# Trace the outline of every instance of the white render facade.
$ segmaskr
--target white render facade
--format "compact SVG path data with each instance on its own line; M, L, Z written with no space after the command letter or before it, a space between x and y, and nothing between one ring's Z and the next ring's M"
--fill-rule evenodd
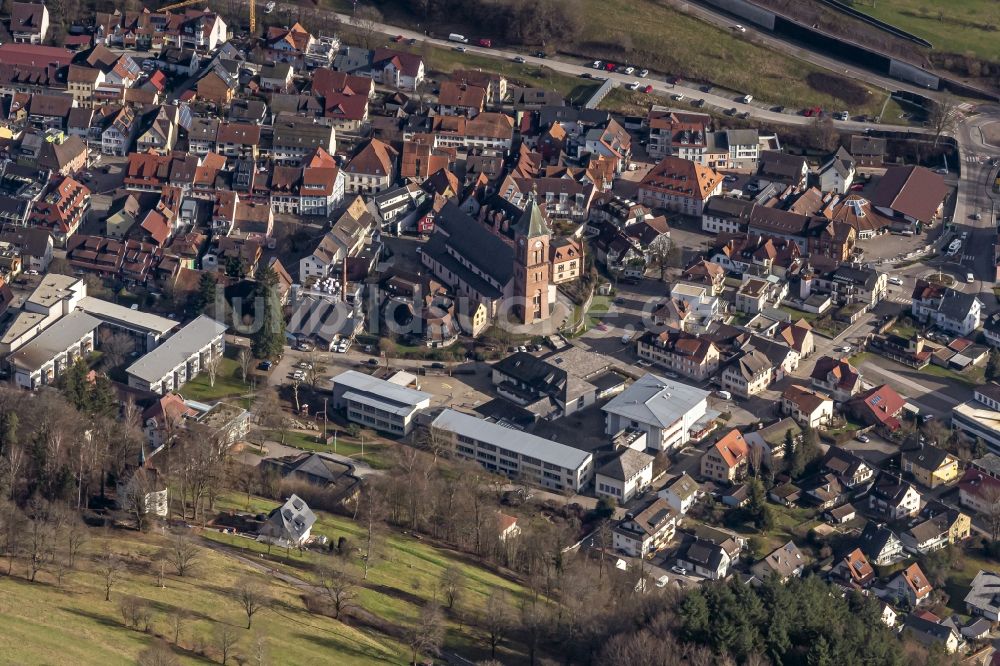
M127 369L129 387L153 392L162 395L178 389L197 375L213 355L222 356L225 347L224 336L226 326L205 315L201 315L169 338L158 347L139 359Z
M570 489L577 492L590 481L594 474L592 454L587 452L447 408L430 425L432 432L449 440L458 455L477 462L489 470L536 485L557 490Z

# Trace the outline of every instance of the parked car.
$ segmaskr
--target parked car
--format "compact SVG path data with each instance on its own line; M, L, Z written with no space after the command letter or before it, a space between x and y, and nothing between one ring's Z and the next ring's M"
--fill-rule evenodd
M860 442L862 443L866 443L870 442L870 438L867 435L863 434L858 434L855 439Z
M753 101L753 96L749 94L747 94L742 97L740 101L744 104L748 104Z
M724 400L732 400L732 395L729 391L721 390L716 392L717 396Z
M534 53L534 57L545 59L543 58L547 58L547 53L543 51L538 51Z
M684 99L684 95L682 94L674 94L673 96L672 94L672 99L676 101L680 101Z
M671 567L671 571L672 571L681 575L687 575L687 569L679 565L675 565Z
M604 64L603 61L599 60L595 60L592 64L593 69L602 69Z
M650 83L643 88L643 92L647 94L651 94L653 91L653 87Z
M525 58L521 56L515 56L512 60L516 63L522 64L526 62Z
M649 72L648 69L644 68L639 71L638 75L640 78L644 78L648 76Z
M468 50L463 46L457 46L453 47L454 51L462 53L464 53Z
M664 588L669 582L669 577L666 575L662 575L656 579L656 586L659 588Z
M392 41L398 43L398 42L402 42L404 39L403 35L398 35L394 37L393 36Z
M638 90L640 87L640 82L636 81L634 81L634 82L628 85L628 88L634 91Z
M273 365L271 361L263 361L258 364L257 369L267 371L271 369L272 365Z
M477 40L478 46L486 48L492 48L492 43L491 39L487 38L481 38Z
M744 33L746 32L746 28L742 25L740 24L736 24L733 26L733 30L735 30L739 32Z
M415 38L410 38L407 42L408 45L414 45L417 43L417 39Z
M371 358L366 361L367 365L374 366L378 366L380 362L379 363L379 359Z
M904 284L901 278L895 276L891 276L893 277L888 278L888 283L894 285L900 286Z

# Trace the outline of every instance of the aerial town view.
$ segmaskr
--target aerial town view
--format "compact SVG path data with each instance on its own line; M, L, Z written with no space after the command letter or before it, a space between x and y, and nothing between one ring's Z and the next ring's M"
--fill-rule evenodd
M1000 3L988 0L167 0L9 0L0 5L0 665L52 665L855 666L1000 665Z

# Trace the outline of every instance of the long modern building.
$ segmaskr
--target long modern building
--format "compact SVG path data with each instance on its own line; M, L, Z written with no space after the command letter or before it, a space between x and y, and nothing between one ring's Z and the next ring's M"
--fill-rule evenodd
M32 389L55 382L66 368L78 358L84 356L94 349L94 334L101 322L96 318L82 312L77 311L62 317L8 357L16 384L21 388Z
M654 374L646 374L609 402L602 408L606 416L606 434L613 435L627 428L639 429L647 434L647 447L659 450L671 450L681 446L709 426L707 403L709 392L686 384L669 380Z
M992 452L1000 454L1000 384L991 382L975 387L973 395L974 399L960 404L953 408L951 422L951 428L959 430L972 438L980 438Z
M224 341L225 325L206 315L200 315L152 351L143 356L127 369L129 387L150 391L162 395L178 389L199 373L212 353L220 355L224 352Z
M458 455L476 461L489 470L534 484L558 490L571 489L577 492L593 478L594 466L591 453L450 409L446 409L430 424L433 431L451 439L451 444Z
M380 431L404 437L412 431L416 414L430 406L430 394L352 370L348 370L332 378L333 409L344 409L349 420Z
M135 341L135 350L141 353L146 353L157 347L164 338L178 326L178 322L155 314L135 310L101 299L87 296L79 300L77 308L101 320L101 327L116 334L125 334Z

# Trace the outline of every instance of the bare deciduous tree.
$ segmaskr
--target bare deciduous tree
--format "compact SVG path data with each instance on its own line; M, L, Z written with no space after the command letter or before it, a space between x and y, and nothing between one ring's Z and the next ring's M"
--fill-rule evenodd
M225 666L232 656L240 637L233 626L223 622L217 622L213 631L212 642L219 655L220 663Z
M168 614L167 619L168 624L172 637L174 645L178 645L185 624L187 620L187 612L183 609L179 608L175 608Z
M440 656L444 635L444 619L439 606L434 600L428 600L422 608L416 624L412 626L409 632L408 640L412 653L411 663L416 664L421 656L425 655L432 658Z
M144 632L148 631L151 621L151 612L149 604L145 599L132 595L127 595L120 600L119 605L119 609L125 626L134 630Z
M163 555L172 566L178 576L182 576L190 575L200 556L200 548L187 536L178 534L172 537L169 544L163 551Z
M455 566L450 566L442 572L440 583L440 589L445 605L448 610L453 610L460 600L464 588L463 581L464 577L460 569Z
M357 596L358 578L348 564L336 563L322 566L317 571L317 585L329 605L335 619L340 619L342 614L352 607Z
M256 580L249 578L243 578L237 583L236 590L236 595L248 619L247 628L250 630L253 616L267 606L268 599L267 595L263 588Z
M942 135L950 134L954 129L959 119L958 102L951 94L941 95L937 100L932 102L928 112L928 124L934 135L933 146L937 146Z
M356 8L350 20L351 25L354 27L358 34L359 39L366 49L372 49L379 23L383 20L382 14L377 8L367 5L361 5Z
M168 645L162 641L158 640L148 647L143 650L138 656L137 661L138 666L176 666L180 663L176 656Z
M482 627L485 632L491 652L491 658L496 659L496 649L507 635L511 624L510 615L505 592L501 590L495 590L487 600L485 609L482 618Z
M246 384L250 368L253 362L253 356L251 351L246 348L242 348L236 357L239 365L242 381Z
M129 357L135 348L135 341L130 335L123 333L108 333L102 336L101 349L109 367L116 368L122 366Z
M97 557L97 570L103 582L105 590L105 601L110 601L110 595L113 588L120 578L124 569L124 564L116 553L108 551Z
M210 387L214 387L222 357L214 348L210 349L208 357L203 365L208 374Z

